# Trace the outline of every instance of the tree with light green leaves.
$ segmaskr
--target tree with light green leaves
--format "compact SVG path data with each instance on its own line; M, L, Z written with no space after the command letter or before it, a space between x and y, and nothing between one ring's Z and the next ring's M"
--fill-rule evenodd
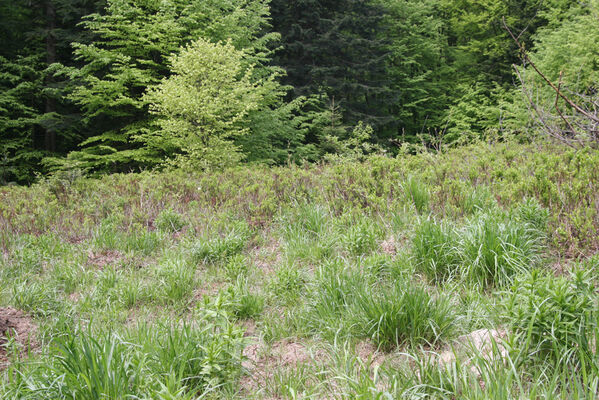
M236 49L230 41L213 44L204 39L197 39L171 58L172 68L172 75L155 88L151 89L143 99L151 104L151 111L159 118L157 124L160 128L151 134L145 136L146 145L151 148L171 149L173 155L167 159L167 163L182 168L203 170L233 165L243 158L239 148L234 142L235 138L248 134L247 121L250 113L260 108L261 103L267 94L276 84L274 74L269 77L256 79L253 65L247 65L245 52Z

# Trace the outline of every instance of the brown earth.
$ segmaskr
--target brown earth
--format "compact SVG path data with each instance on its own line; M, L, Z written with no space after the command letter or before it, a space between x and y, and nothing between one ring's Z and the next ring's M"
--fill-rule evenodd
M9 354L8 356L6 345L11 341L17 345L20 353L20 357L26 352L36 349L38 346L35 340L37 332L37 328L32 319L20 311L11 307L0 307L0 368L5 368L9 363Z

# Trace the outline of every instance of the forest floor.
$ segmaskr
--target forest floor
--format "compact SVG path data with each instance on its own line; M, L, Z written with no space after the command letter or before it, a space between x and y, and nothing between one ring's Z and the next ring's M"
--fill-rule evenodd
M213 398L250 399L523 398L596 398L599 394L599 362L594 349L599 329L599 259L596 255L599 205L598 152L514 144L477 145L440 154L406 155L395 160L380 158L325 166L268 168L246 167L220 173L191 175L175 172L112 175L97 180L64 174L29 187L0 187L0 397L7 399L184 399Z

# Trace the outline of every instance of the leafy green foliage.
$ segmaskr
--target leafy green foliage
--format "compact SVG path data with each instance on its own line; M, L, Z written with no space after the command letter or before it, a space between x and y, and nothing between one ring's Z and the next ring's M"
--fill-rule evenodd
M316 165L276 167L257 166L193 173L174 170L114 175L93 179L65 173L26 188L15 186L0 188L0 326L17 314L20 323L0 336L9 361L0 383L0 398L13 399L117 398L180 399L246 397L259 381L257 397L430 398L595 398L598 379L596 358L598 257L589 257L597 248L597 150L576 151L559 146L507 142L390 158L372 155L365 160ZM427 205L420 214L405 187L410 178L427 194ZM29 323L36 327L29 336L18 328ZM171 234L178 220L186 228Z
M97 36L93 44L75 44L75 57L85 64L83 68L69 71L70 77L82 83L72 92L71 98L83 109L83 120L91 134L82 144L84 150L71 154L72 162L82 168L104 171L114 171L155 164L161 159L164 153L169 154L174 150L165 143L160 147L151 146L146 150L139 144L154 131L154 117L149 112L150 100L143 96L147 90L154 87L165 77L170 75L168 63L169 56L177 52L181 46L199 38L205 41L231 39L231 46L248 49L254 61L259 61L271 36L257 37L266 23L267 7L262 1L239 4L231 1L217 2L202 0L190 2L174 0L168 2L156 1L110 0L104 14L91 14L84 23L86 29Z
M235 49L231 43L214 44L199 38L171 59L173 75L148 93L147 98L151 104L151 108L160 118L158 122L160 129L152 135L151 140L159 142L158 149L171 148L176 155L171 163L185 169L207 169L233 165L241 159L238 148L232 143L234 138L248 133L244 123L249 113L256 110L273 82L271 77L264 82L253 80L254 71L252 66L243 66L247 63L243 52Z
M559 362L568 363L577 363L592 355L591 345L595 339L595 325L596 299L589 278L588 272L581 270L574 271L571 276L555 277L537 270L535 270L516 281L511 291L507 293L505 304L509 323L514 331L525 343L530 352L535 354L535 358L540 359L550 357Z

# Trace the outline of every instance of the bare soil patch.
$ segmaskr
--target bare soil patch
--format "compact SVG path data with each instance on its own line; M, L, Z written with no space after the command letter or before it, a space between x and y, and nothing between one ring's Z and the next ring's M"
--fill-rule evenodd
M32 319L20 311L11 307L0 307L0 368L6 367L9 362L6 346L10 341L17 344L21 355L28 351L36 349L38 345L35 340L37 332L37 326L33 323Z
M380 246L383 253L390 255L396 255L397 251L398 251L399 245L398 243L393 236L391 236L382 242Z
M93 251L88 252L88 264L93 265L101 269L108 265L114 264L122 258L122 254L118 251L110 250L104 250L99 252L91 252Z
M261 342L253 343L247 346L242 353L245 358L242 366L247 370L248 374L241 379L241 386L246 393L256 393L257 391L266 387L268 383L273 377L275 371L283 369L294 369L301 365L318 363L322 362L325 356L324 352L320 351L313 352L304 345L295 341L287 340L280 340L269 347Z

